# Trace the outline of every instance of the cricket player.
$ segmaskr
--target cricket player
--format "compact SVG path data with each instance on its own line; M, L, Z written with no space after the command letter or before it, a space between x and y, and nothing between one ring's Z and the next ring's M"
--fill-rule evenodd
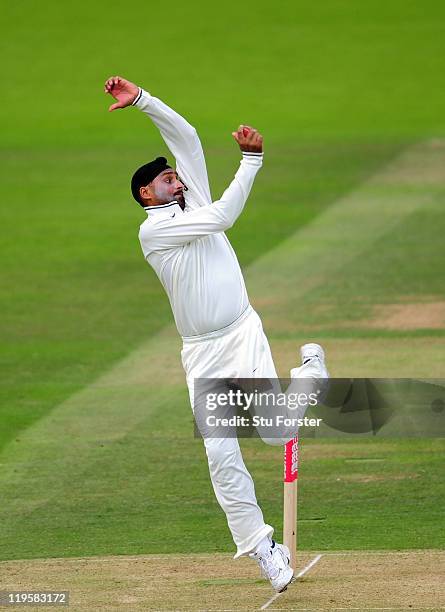
M147 219L140 225L139 238L144 256L159 278L169 297L176 325L184 343L181 355L193 409L194 405L193 382L195 378L277 378L270 348L259 317L250 304L241 270L235 253L224 232L231 228L241 213L263 161L263 138L256 129L242 125L232 135L242 151L240 165L231 183L218 200L212 202L203 150L196 130L182 117L160 100L124 78L114 76L105 81L105 91L116 98L109 111L134 106L148 116L159 130L176 163L175 170L162 156L140 167L131 178L131 189L134 199L147 212ZM211 480L218 501L224 511L237 551L234 558L247 554L258 563L263 574L277 591L283 591L294 576L290 566L288 549L272 540L273 527L266 524L256 498L253 481L244 463L237 438L204 438ZM302 365L290 371L293 376L327 378L322 347L314 343L301 348Z

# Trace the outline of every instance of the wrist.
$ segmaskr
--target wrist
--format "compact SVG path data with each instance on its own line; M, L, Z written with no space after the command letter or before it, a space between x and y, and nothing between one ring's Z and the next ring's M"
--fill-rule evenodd
M248 145L244 145L240 146L240 151L241 149L242 153L259 153L259 154L263 153L263 151L262 147L260 148L257 146L253 147Z
M256 152L242 151L242 158L241 163L247 163L248 165L257 166L261 166L263 162L263 152Z
M131 104L132 106L136 106L139 101L141 98L143 93L143 89L140 87L138 87L138 91L135 97L135 98Z

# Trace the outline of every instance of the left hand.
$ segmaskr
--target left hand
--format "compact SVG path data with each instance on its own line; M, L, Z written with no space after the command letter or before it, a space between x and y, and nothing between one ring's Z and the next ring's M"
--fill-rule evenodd
M119 76L115 76L107 79L105 83L104 91L110 94L118 101L109 107L110 112L120 108L124 108L131 105L137 96L139 91L138 86L131 82Z
M241 150L247 152L254 152L259 153L263 152L263 138L261 134L255 129L249 126L244 125L240 125L237 131L233 132L232 131L232 135L239 145Z

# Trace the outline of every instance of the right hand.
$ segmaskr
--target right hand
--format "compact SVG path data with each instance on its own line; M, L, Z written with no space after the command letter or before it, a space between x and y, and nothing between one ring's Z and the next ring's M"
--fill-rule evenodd
M118 76L114 76L107 79L103 90L113 96L118 101L109 107L110 112L120 108L124 108L132 104L138 94L139 90L138 86L127 80Z
M241 150L247 152L255 152L259 153L263 151L263 138L261 134L255 129L249 126L240 125L237 131L233 132L232 131L232 135L239 145Z

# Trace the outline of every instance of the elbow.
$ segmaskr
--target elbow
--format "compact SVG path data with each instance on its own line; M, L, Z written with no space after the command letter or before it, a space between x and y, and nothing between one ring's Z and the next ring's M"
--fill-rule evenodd
M215 220L220 231L225 231L231 228L235 224L236 217L217 203L212 206L212 211L215 217Z
M214 223L218 226L220 232L225 231L233 227L242 210L244 202L241 200L231 199L223 197L221 200L214 202L209 209L209 213L212 215Z
M188 123L187 123L184 130L184 136L187 138L194 139L198 138L197 130L193 126Z
M227 220L225 229L224 231L231 229L234 225L236 220L235 218L231 218Z
M232 228L235 223L236 218L229 217L225 217L221 219L221 231L226 231Z

